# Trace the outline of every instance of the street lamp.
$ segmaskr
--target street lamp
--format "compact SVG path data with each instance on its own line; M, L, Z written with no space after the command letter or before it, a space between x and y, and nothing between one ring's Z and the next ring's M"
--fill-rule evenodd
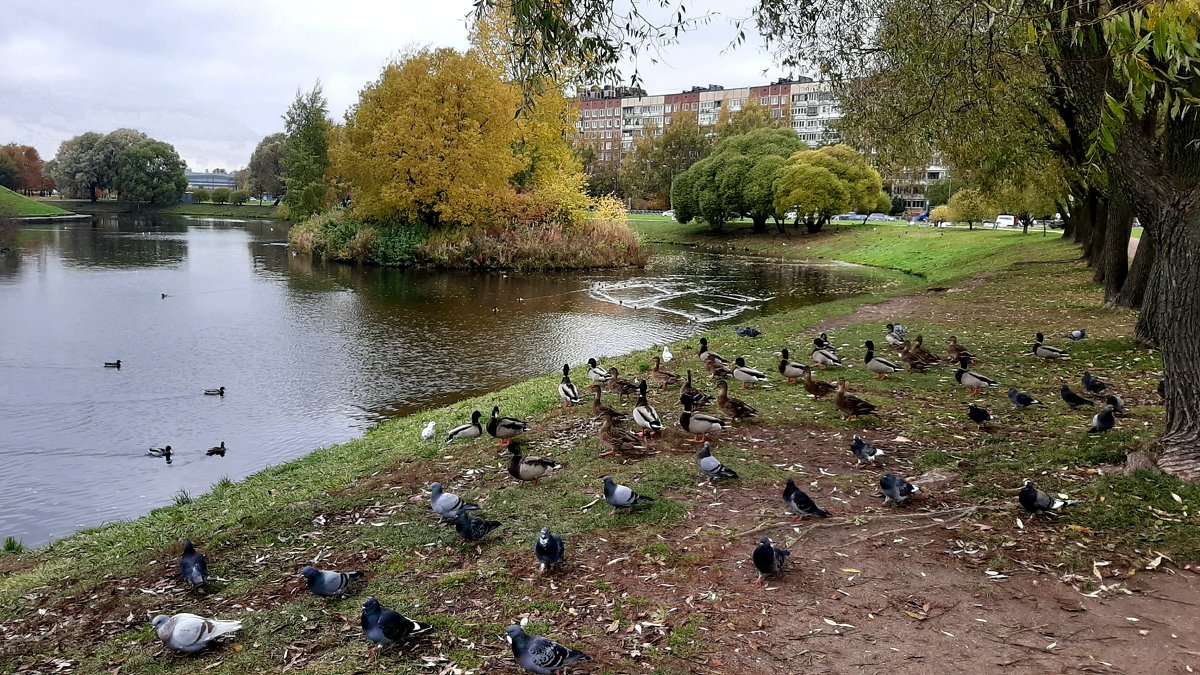
M673 187L674 171L673 166L669 166L664 164L660 167L669 169L670 175L670 179L668 189L669 210L673 211Z

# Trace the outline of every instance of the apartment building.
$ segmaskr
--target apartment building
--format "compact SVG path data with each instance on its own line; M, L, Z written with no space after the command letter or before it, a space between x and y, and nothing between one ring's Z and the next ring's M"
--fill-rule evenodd
M701 127L714 128L724 111L726 115L739 111L752 100L768 110L772 118L781 120L812 148L837 142L832 126L841 116L841 110L829 84L803 77L794 79L782 78L768 84L728 89L720 85L694 86L679 93L650 95L640 88L624 87L600 87L583 90L573 104L579 114L576 128L579 138L595 150L597 162L619 165L623 155L632 149L637 138L649 133L661 134L664 126L670 123L672 115L682 112L695 113ZM902 185L894 184L892 193L901 193L908 208L924 208L923 187L930 181L946 177L946 169L936 163L924 169L923 176L905 176Z

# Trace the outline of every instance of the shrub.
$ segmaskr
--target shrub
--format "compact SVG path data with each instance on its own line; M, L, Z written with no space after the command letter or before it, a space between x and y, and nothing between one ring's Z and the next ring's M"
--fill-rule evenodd
M243 190L235 190L229 194L229 202L234 205L243 205L248 201L249 195L247 191Z
M211 198L212 202L216 204L227 204L230 198L231 192L228 188L218 188L212 191Z
M393 266L403 266L416 264L415 250L425 237L424 229L403 224L368 223L354 217L351 212L343 209L335 209L314 215L293 227L289 234L290 244L298 251L331 260L362 262Z
M192 199L194 203L200 203L208 201L213 197L210 191L204 188L197 188L192 193Z
M952 222L952 213L950 207L943 205L941 205L934 208L931 212L929 220L934 223Z
M20 553L24 550L23 543L11 536L5 538L3 545L3 551L7 553Z

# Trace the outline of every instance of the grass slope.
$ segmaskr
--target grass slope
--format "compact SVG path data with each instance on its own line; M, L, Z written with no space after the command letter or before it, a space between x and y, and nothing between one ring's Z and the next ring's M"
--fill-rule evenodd
M237 484L224 482L191 503L157 509L145 518L86 531L43 549L0 558L0 663L38 668L65 659L82 672L225 673L297 670L315 673L424 672L423 656L441 667L496 669L511 658L500 636L508 623L526 617L530 633L541 631L599 657L593 672L694 672L715 634L743 618L718 608L736 589L717 587L678 602L669 591L719 565L698 551L731 546L740 566L759 535L739 536L730 511L709 509L744 489L755 495L741 519L777 521L782 480L823 443L845 455L830 475L809 472L819 501L873 490L878 471L853 469L845 442L861 432L919 471L949 472L956 487L933 500L993 509L972 515L957 547L981 556L987 569L1011 575L1020 571L1019 556L1090 573L1093 560L1113 561L1113 568L1139 569L1157 550L1182 563L1200 556L1200 487L1149 474L1124 475L1113 466L1159 433L1162 413L1154 394L1160 360L1133 343L1133 313L1098 309L1102 297L1070 247L1056 240L1010 250L996 261L1025 258L980 282L946 293L926 293L868 307L860 297L761 318L759 340L739 338L727 327L709 333L711 348L769 371L780 346L804 352L818 323L843 347L851 391L881 406L880 418L846 422L831 406L773 378L770 387L735 393L760 409L758 421L715 438L716 453L742 475L734 490L699 487L693 453L676 430L645 458L600 457L585 410L558 411L554 373L488 395L381 425L362 438L265 470ZM860 363L862 340L881 337L884 316L929 335L933 350L951 333L983 358L978 370L1051 403L1047 409L1010 411L1002 392L980 398L1000 418L994 431L978 431L964 419L967 396L948 367L875 381ZM490 438L448 447L419 441L419 429L430 419L443 431L492 406L533 422L529 453L551 455L568 467L539 486L515 485ZM156 613L186 611L246 620L234 643L189 659L162 656L146 621ZM370 667L356 617L367 594L437 628L432 639ZM1115 432L1099 437L1084 432L1089 413L1069 411L1055 397L1060 376L1076 383L1083 367L1117 383L1134 410ZM464 545L429 514L427 485L435 479L505 523L498 536L477 546ZM297 567L315 560L332 569L367 569L371 576L355 598L325 603L306 596L297 582ZM1078 501L1061 520L1034 520L1014 508L1015 492L1024 476ZM208 594L185 591L174 580L180 540L187 537L208 552L215 584ZM531 543L543 524L566 536L571 569L546 579L534 573ZM1094 338L1070 346L1074 361L1047 364L1024 355L1035 329L1055 336L1080 325ZM648 509L613 517L596 496L605 473L657 500ZM678 418L677 394L672 389L651 398L668 425ZM753 438L783 437L786 460L774 461L761 454ZM697 368L694 342L672 345L677 369ZM627 374L648 368L651 351L611 360ZM864 528L873 516L835 511L833 520ZM1055 279L1055 295L1025 292L1047 278ZM946 264L929 257L922 268L939 279ZM572 377L585 383L584 368L575 367Z
M148 213L170 215L182 215L205 216L217 218L274 219L279 218L276 208L269 204L221 205L209 203L191 204L175 204L167 206L159 206L144 204L139 207L126 203L108 200L102 200L94 203L87 200L54 200L45 203L60 205L76 212L93 214L104 213Z
M37 216L49 216L70 215L71 212L43 202L29 198L0 186L0 216L24 217Z

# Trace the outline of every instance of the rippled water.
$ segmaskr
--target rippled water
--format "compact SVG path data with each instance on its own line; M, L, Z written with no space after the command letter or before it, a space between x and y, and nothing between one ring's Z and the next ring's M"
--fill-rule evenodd
M615 355L692 335L717 321L750 322L757 311L784 309L871 289L880 279L855 268L782 264L673 249L659 252L646 270L523 274L407 271L320 264L288 253L284 223L110 216L85 224L34 226L22 231L18 252L0 258L0 493L0 533L36 545L109 520L136 516L166 503L182 488L199 495L224 476L236 479L320 447L352 438L383 418L474 395L593 356ZM145 455L149 446L168 444L177 451L172 465ZM203 450L224 440L230 450L225 458L205 457ZM225 398L203 396L203 388L226 386ZM120 358L120 371L101 365Z

